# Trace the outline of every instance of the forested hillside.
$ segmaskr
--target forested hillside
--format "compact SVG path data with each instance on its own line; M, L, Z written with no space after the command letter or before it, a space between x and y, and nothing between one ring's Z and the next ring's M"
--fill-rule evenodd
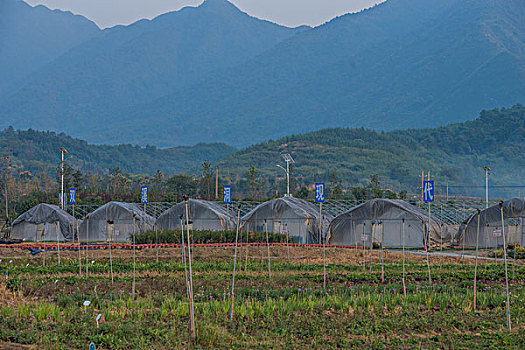
M476 120L430 129L417 129L388 132L379 132L363 129L348 129L338 128L321 130L303 135L295 135L249 147L216 163L225 172L229 172L232 176L245 175L251 164L264 176L273 178L284 174L275 164L283 164L280 153L290 153L295 159L294 174L300 184L311 184L317 181L327 182L335 177L348 186L363 185L369 183L371 174L378 174L384 186L396 189L406 189L415 191L421 180L418 176L422 170L431 171L431 177L437 181L439 191L443 192L445 184L449 182L451 186L451 193L472 194L482 195L484 188L453 187L457 186L483 186L484 182L483 166L489 166L494 170L490 180L492 185L525 184L525 106L517 105L512 108L483 111Z
M70 137L64 134L57 134L53 132L41 132L32 130L22 131L16 131L11 127L0 132L0 144L1 156L9 156L11 164L21 171L29 171L34 174L45 172L53 174L60 163L60 155L59 148L64 147L70 153L66 157L68 165L87 173L107 173L111 169L120 168L121 172L136 174L154 174L159 170L169 174L189 171L196 172L203 161L216 161L234 152L235 148L222 144L199 144L189 147L184 146L167 149L161 149L151 146L143 147L128 145L109 146L105 145L93 145L81 140Z

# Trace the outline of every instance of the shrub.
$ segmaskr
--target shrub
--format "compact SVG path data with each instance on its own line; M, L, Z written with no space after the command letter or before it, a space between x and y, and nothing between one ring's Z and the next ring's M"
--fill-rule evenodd
M203 244L212 243L231 243L235 242L236 231L190 231L191 238L193 243ZM162 231L158 231L158 243L172 243L181 244L181 230L164 230ZM156 243L156 231L148 231L143 233L138 234L135 239L137 244L152 244ZM249 232L249 242L254 243L266 243L266 233L262 232ZM270 243L286 243L286 235L275 233L268 233L268 238ZM246 242L246 232L239 232L239 242ZM289 243L294 243L293 237L289 236ZM186 241L186 231L184 234L184 238Z

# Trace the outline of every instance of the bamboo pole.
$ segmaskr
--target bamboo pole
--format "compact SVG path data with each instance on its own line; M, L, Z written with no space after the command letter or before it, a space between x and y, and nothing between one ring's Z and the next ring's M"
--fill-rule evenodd
M190 323L191 321L190 327L192 339L195 341L196 337L196 332L194 312L193 294L192 273L191 247L190 233L189 224L189 216L188 199L185 200L186 214L186 219L187 227L186 227L188 247L188 259L189 273L190 291L189 295L190 295L189 301L190 315Z
M270 251L270 246L269 241L268 228L267 221L265 218L265 229L267 245L267 249L268 267L268 272L269 280L271 280L271 270Z
M182 260L182 264L184 264L184 272L186 288L186 292L188 300L189 300L190 290L187 267L186 257L185 250L184 227L183 222L183 215L180 216L181 237L181 244L182 250L181 254Z
M405 228L405 220L403 217L402 222L402 235L403 235L402 239L403 249L402 253L403 261L403 271L402 280L404 296L406 297L406 287L405 278L406 273L405 266L405 235L406 237Z
M506 289L506 304L507 322L509 331L513 330L512 329L511 325L510 308L510 297L509 292L508 273L506 251L505 227L504 219L503 202L500 202L500 207L502 226L502 234L504 254L505 277Z
M320 234L323 240L323 287L326 291L326 236L323 235L323 225L322 206L322 202L320 202L319 205L320 211L319 216L320 222L319 224Z
M477 227L476 246L475 267L474 275L473 292L473 309L474 313L476 311L477 297L477 275L478 261L479 243L480 223L480 211L478 208L477 213ZM463 239L464 241L464 236Z
M58 265L60 265L60 251L59 234L59 222L56 222L55 225L56 229L57 243L57 251Z
M136 281L136 259L135 238L136 234L135 229L135 215L133 215L133 260L133 274L132 289L132 293L133 297L135 295Z
M86 278L88 277L89 269L88 255L89 249L89 218L86 217L85 222L86 220L86 244L85 249L86 267Z
M239 206L238 213L237 223L236 234L235 244L234 257L234 263L232 277L231 301L230 308L230 320L233 320L234 308L235 283L236 267L237 256L238 242L239 231L240 219L240 208Z

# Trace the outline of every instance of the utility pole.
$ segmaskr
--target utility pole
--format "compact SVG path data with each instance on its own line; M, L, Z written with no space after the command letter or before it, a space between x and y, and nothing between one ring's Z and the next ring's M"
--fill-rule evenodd
M296 163L290 154L282 154L282 156L286 163L286 168L282 167L281 165L277 165L277 167L278 167L285 171L287 178L287 192L286 196L289 197L290 195L290 172L289 167L290 163Z
M1 175L4 177L5 185L5 189L4 187L5 193L5 201L6 215L6 219L10 218L9 217L9 213L8 196L8 178L7 174L9 170L9 156L6 156L2 158L5 163L5 169Z
M219 168L216 168L216 173L215 190L215 198L218 199L219 197L219 189L218 191L219 185Z
M67 150L64 148L60 148L59 150L61 153L61 197L60 199L61 209L64 210L64 154L69 154Z
M488 185L488 180L489 172L492 171L490 167L486 166L483 168L485 171L485 194L486 208L490 207L489 206L489 202Z

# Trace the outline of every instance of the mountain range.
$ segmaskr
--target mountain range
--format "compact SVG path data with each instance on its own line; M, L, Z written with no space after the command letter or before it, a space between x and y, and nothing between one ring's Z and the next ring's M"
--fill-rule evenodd
M188 8L129 25L100 30L85 18L40 7L33 8L12 0L4 0L13 22L0 20L1 45L0 60L12 63L2 66L0 73L6 77L0 86L0 126L62 131L90 142L107 144L130 143L167 147L205 142L222 142L236 146L245 146L270 139L330 127L364 127L379 130L432 127L470 119L480 110L512 105L525 99L525 28L522 17L525 12L525 2L518 0L389 0L359 13L341 16L319 27L288 28L254 18L242 12L226 0L208 0L196 8Z

